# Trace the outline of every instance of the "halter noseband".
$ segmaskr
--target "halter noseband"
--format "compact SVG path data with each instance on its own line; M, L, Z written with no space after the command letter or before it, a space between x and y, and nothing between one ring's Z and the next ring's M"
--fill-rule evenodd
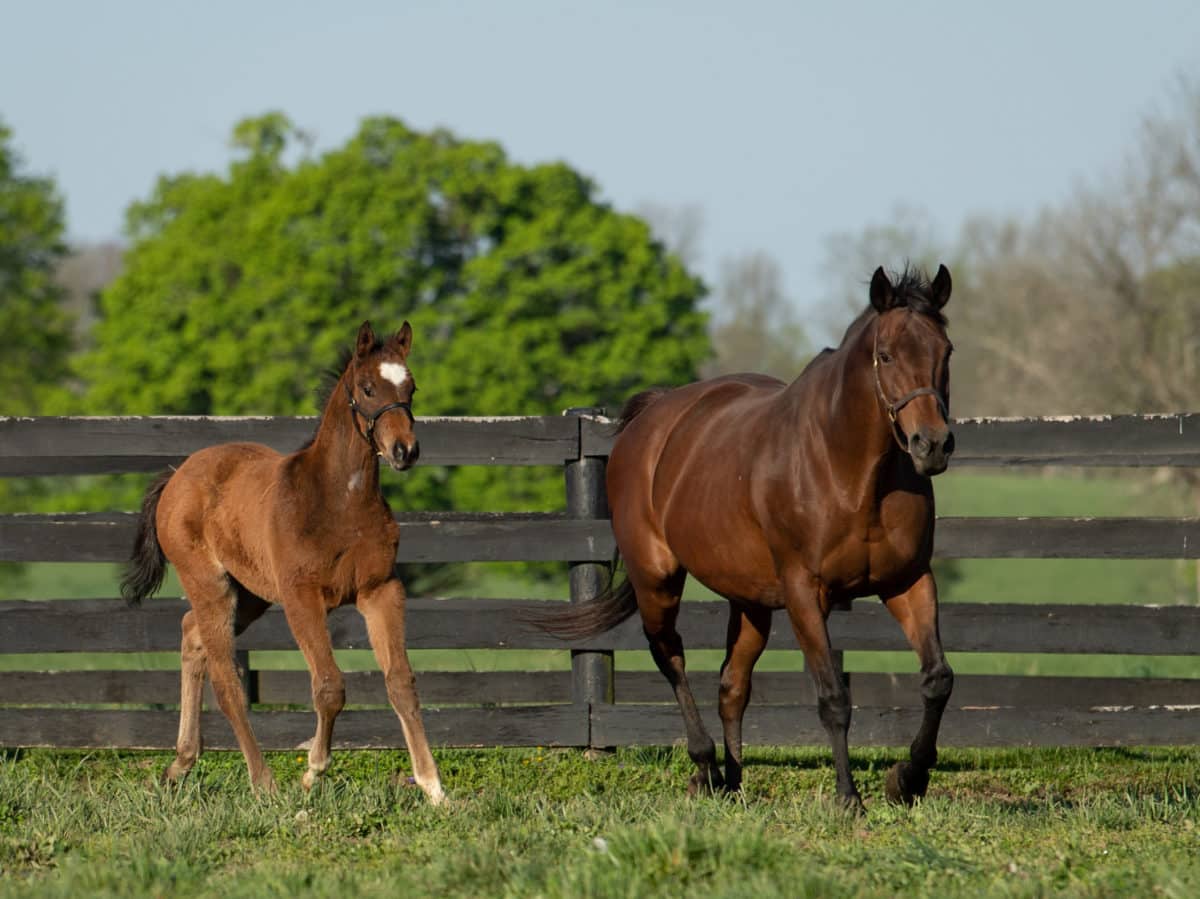
M416 422L409 402L395 402L384 405L370 414L366 413L356 401L349 385L343 384L347 393L350 407L353 413L362 418L365 423L365 431L359 432L367 441L373 452L377 455L382 455L374 439L374 432L377 422L382 415L394 409L403 409L407 414L411 422Z
M941 392L933 387L921 387L911 391L895 401L889 401L883 388L879 373L878 336L878 325L877 323L873 346L873 367L875 382L879 397L883 404L891 425L892 434L896 442L905 453L910 450L899 437L900 428L897 418L900 411L918 396L933 395L944 420L949 420L948 406Z

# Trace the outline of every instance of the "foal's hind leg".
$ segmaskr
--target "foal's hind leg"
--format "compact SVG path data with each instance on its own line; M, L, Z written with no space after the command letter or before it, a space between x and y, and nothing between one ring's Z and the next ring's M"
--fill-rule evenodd
M939 634L936 584L931 573L927 572L905 592L885 598L886 607L899 623L920 660L922 676L921 690L924 702L924 711L921 726L910 748L910 762L897 763L889 773L886 784L887 797L894 802L910 805L927 791L930 770L938 760L936 742L942 716L953 687L953 672L945 660Z
M360 592L357 601L358 609L365 619L371 644L384 675L389 699L400 720L413 766L414 778L432 804L440 804L445 798L436 764L430 751L421 715L414 677L407 656L405 641L405 591L400 581L393 578L374 590Z
M732 792L741 789L742 773L742 724L745 710L751 697L751 679L753 667L767 645L771 624L771 610L761 606L748 606L731 602L727 641L727 653L721 668L719 700L719 710L723 725L725 749L725 787Z
M626 561L627 575L634 588L650 651L657 666L670 683L684 719L689 756L697 766L697 771L689 781L689 795L724 787L724 780L718 767L715 744L700 715L687 679L683 641L675 628L686 570L678 568L664 578L656 579L644 574L627 556Z
M311 790L319 776L327 770L331 761L330 748L335 719L345 705L344 678L335 661L326 622L327 612L319 592L304 589L294 591L283 605L289 626L310 670L313 706L317 719L316 731L308 755L308 767L302 779L302 785L307 790Z
M200 719L203 687L206 675L206 661L204 647L199 635L195 613L190 609L182 619L181 668L181 700L180 723L176 746L176 758L163 773L164 782L176 783L184 778L193 767L202 749ZM269 604L260 598L240 591L235 616L235 635L241 633L268 608Z
M257 790L274 792L275 784L271 770L265 763L261 750L250 725L245 692L234 662L234 640L237 594L228 576L223 573L200 577L180 571L180 581L192 605L196 630L203 647L203 656L219 707L230 723L246 761L251 784Z

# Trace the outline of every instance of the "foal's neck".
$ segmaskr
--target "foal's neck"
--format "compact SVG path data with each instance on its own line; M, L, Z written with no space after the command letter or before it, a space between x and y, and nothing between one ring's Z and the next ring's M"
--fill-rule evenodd
M349 403L343 379L339 381L331 392L324 409L314 439L305 452L318 477L329 490L372 499L379 494L379 458L359 430Z

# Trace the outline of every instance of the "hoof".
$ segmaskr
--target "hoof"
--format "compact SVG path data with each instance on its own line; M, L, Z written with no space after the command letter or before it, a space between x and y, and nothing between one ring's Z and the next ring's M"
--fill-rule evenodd
M306 792L310 792L316 784L320 773L309 767L302 776L301 785Z
M252 780L252 787L255 793L260 796L274 796L278 794L278 789L272 773L269 769L265 769L257 778Z
M843 808L846 812L857 817L864 817L867 813L861 796L856 792L849 795L840 796L840 801Z
M908 762L899 762L891 768L886 779L886 794L889 801L911 807L916 799L924 796L928 787L929 777L929 771L918 769Z
M713 795L724 789L724 781L720 773L715 769L711 769L709 773L699 770L690 778L688 788L688 796Z

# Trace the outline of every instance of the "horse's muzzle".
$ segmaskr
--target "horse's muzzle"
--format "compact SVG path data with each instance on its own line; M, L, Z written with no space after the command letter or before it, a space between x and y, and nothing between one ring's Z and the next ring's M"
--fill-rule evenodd
M945 471L955 447L954 434L948 429L936 430L921 428L909 437L909 451L918 474L929 478Z
M419 442L414 440L411 446L406 446L398 440L394 445L391 457L387 459L390 466L397 471L403 471L412 467L417 461L420 455Z

